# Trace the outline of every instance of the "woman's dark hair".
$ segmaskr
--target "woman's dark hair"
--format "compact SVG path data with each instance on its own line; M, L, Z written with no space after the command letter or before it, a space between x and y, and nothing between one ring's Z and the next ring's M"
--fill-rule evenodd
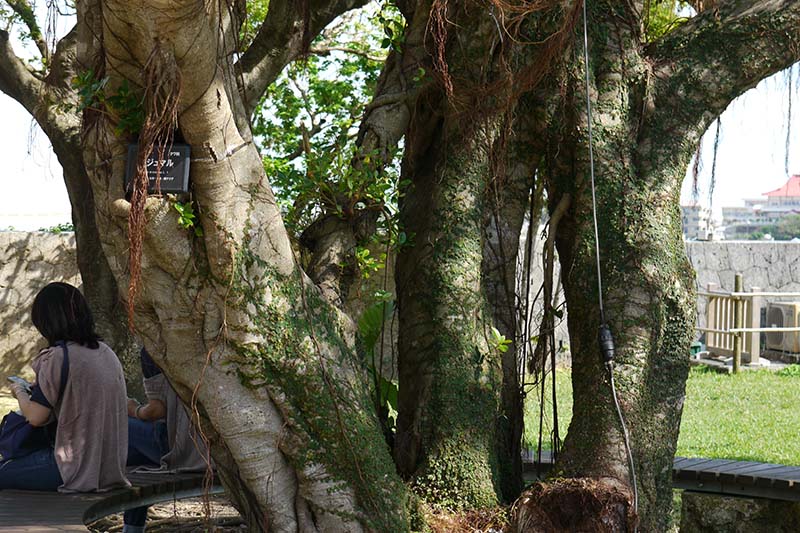
M93 317L85 298L77 288L67 283L56 282L46 285L36 296L33 303L31 317L34 325L52 347L60 341L72 341L86 346L92 349L98 348L99 337L96 332Z

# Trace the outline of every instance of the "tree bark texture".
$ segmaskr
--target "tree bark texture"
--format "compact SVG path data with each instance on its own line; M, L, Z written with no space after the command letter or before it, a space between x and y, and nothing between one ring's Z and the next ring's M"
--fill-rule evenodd
M181 93L176 109L181 136L192 146L192 196L204 235L181 229L175 211L166 197L146 199L141 284L136 304L135 327L171 382L192 407L202 431L212 439L216 465L232 497L248 518L251 530L278 531L406 531L404 487L396 475L371 404L363 368L353 348L352 323L323 300L319 291L298 267L257 150L233 114L243 107L238 92L228 91L232 43L238 30L224 4L208 4L199 12L195 2L78 2L79 19L84 22L81 60L109 75L108 90L113 92L125 80L144 91L146 110L163 95L151 92L153 81L173 80ZM112 118L102 115L84 117L85 157L95 195L95 209L103 246L111 256L127 256L129 203L122 188L126 143L114 135ZM111 265L118 282L127 286L129 273L120 263Z
M635 50L635 35L630 28L615 27L598 5L592 12L590 69L600 258L604 287L605 318L615 336L617 352L615 375L619 399L631 436L631 445L638 475L639 505L642 531L664 530L671 500L670 466L676 447L688 367L688 346L694 322L694 278L683 249L678 200L683 175L692 153L688 151L659 177L642 170L636 159L636 142L644 88L637 82L646 76L646 63L630 50ZM576 48L573 73L568 76L573 98L561 109L560 124L569 133L553 138L559 149L548 163L549 194L552 209L564 193L574 196L570 207L558 227L556 238L569 317L573 389L573 416L558 467L561 476L594 478L625 490L631 486L627 458L606 372L601 363L597 337L601 319L599 314L586 117L581 48Z
M500 351L488 341L492 318L482 284L482 266L486 217L486 194L493 171L493 148L500 135L499 118L492 112L471 114L475 109L448 99L448 93L441 86L419 95L407 136L402 175L412 183L401 201L401 224L413 241L398 252L396 279L399 309L399 399L395 459L400 474L410 481L416 493L433 505L457 510L495 506L500 497L500 476L497 440L503 372ZM447 39L448 67L458 91L478 88L492 73L491 49L499 44L497 31L491 18L476 17L473 6L459 5L446 15L461 30ZM457 85L466 78L470 85Z
M667 525L671 500L670 466L676 448L688 368L687 355L695 320L694 274L685 256L678 208L681 182L701 135L730 101L767 75L798 60L797 2L733 2L698 16L647 49L642 47L637 15L627 4L602 2L589 3L589 66L600 257L606 320L616 339L615 379L621 407L629 429L638 482L640 531L664 531ZM556 236L569 315L574 399L573 417L557 470L564 477L588 477L630 493L631 484L622 433L613 404L608 375L602 366L597 335L602 320L599 309L588 151L583 57L578 43L563 72L563 102L553 105L545 172L551 211L566 193L573 199ZM769 26L769 38L758 33ZM620 520L633 528L633 520Z
M482 254L482 194L488 169L485 151L477 139L466 140L458 134L458 124L442 116L440 109L417 109L420 120L413 122L406 144L415 154L413 161L405 160L403 174L413 181L401 207L401 220L406 231L414 237L412 243L398 253L396 274L399 312L399 399L395 459L399 471L426 501L455 509L493 506L497 501L497 457L494 438L502 373L498 352L487 345L487 306L479 283Z

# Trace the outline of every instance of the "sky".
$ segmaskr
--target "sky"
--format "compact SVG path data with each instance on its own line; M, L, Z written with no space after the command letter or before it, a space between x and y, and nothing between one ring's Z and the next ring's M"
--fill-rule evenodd
M46 136L23 107L0 91L0 181L0 229L35 230L71 222L71 211L61 168ZM56 38L63 36L75 22L72 16L48 16L48 2L35 2L37 20L46 21L44 27L52 26ZM33 57L33 47L20 42L14 32L11 32L12 44L17 54L23 57Z
M780 73L764 81L734 101L721 116L720 136L716 157L715 184L712 197L709 193L714 156L715 124L710 127L702 142L701 169L698 175L698 193L695 199L689 169L682 189L681 204L697 203L709 207L719 216L723 206L742 206L744 198L758 198L764 193L780 187L788 178L785 168L787 123L792 127L789 150L789 175L800 172L800 94L798 90L800 70L796 65L791 84L786 73ZM22 107L6 95L0 93L0 163L0 229L35 230L71 221L70 207L60 167L47 138ZM792 121L787 121L791 91L792 93ZM68 24L61 19L60 34ZM14 47L20 52L21 46L17 42Z
M0 173L0 228L13 228L19 230L35 230L71 221L70 208L61 168L46 136L39 127L32 124L31 116L19 104L0 92L0 116L3 124L0 128L0 159L3 163Z
M793 174L800 174L800 92L798 88L798 76L800 70L797 65L793 68L791 84L786 71L763 81L755 88L747 92L734 101L720 117L721 127L716 162L714 197L708 198L714 157L716 125L712 124L702 140L701 170L698 175L698 203L711 207L718 215L722 206L743 206L744 198L758 198L765 193L778 188ZM687 175L682 189L681 202L687 204L693 202L691 171ZM786 171L787 137L787 127L790 127L788 176ZM791 96L791 122L786 121L789 114L790 92Z

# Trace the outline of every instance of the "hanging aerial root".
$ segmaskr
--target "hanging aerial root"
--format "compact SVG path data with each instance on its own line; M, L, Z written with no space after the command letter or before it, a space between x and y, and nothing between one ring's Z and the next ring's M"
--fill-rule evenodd
M140 287L142 246L146 222L144 214L148 191L147 161L154 147L158 146L156 177L156 190L159 187L161 164L172 143L174 131L177 126L177 119L181 88L181 77L174 56L156 43L145 65L143 75L143 98L145 115L138 141L138 151L136 161L136 172L131 185L131 208L129 214L129 267L130 277L127 307L129 327L133 331L135 301Z
M536 88L553 69L573 41L574 29L580 19L580 1L566 9L559 0L528 0L520 2L511 2L507 0L489 0L489 6L476 2L472 9L485 10L496 26L497 36L486 52L495 57L487 70L478 75L456 70L457 60L450 66L448 55L449 27L458 25L456 10L464 7L447 0L434 0L431 7L427 29L434 77L442 88L452 111L458 116L458 122L464 125L462 132L464 138L470 138L475 131L483 131L488 142L483 145L488 154L492 182L495 187L501 188L505 179L508 140L513 137L513 126L517 103L522 95ZM530 16L548 10L557 10L558 16L550 28L535 35L529 35L525 22ZM466 65L474 65L474 60L468 60Z
M581 2L577 3L564 13L559 23L548 36L538 36L533 40L524 34L524 21L532 14L562 7L560 0L530 0L519 2L510 2L506 0L489 0L488 9L483 3L479 3L477 9L486 9L495 23L502 52L499 59L499 71L489 77L489 81L472 82L467 79L455 79L448 64L447 53L449 26L457 24L448 18L453 15L449 0L433 0L431 7L427 32L431 39L433 72L444 90L449 102L456 108L470 112L487 113L502 112L511 109L518 98L539 84L571 41L572 32L579 18ZM514 57L531 56L531 61L523 61L519 67L511 67L521 62ZM485 109L487 105L492 109Z
M610 484L589 478L559 480L549 483L537 483L523 493L513 506L509 533L564 533L578 531L605 533L634 532L636 519L629 496Z

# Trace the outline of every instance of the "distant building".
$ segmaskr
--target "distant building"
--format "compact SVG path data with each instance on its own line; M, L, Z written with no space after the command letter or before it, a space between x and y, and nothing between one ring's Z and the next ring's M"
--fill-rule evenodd
M688 240L706 240L713 237L714 231L714 226L712 221L710 209L699 205L690 205L688 206L681 206L682 216L682 223L684 238Z
M791 214L800 212L800 175L793 175L783 186L779 188L764 194L767 198L766 204L762 204L762 211L774 213L779 216L787 214Z
M767 225L774 224L786 216L800 213L800 175L792 175L782 187L765 193L763 198L755 199L745 199L745 207L722 207L723 223L726 229L725 234L727 239L745 237Z

